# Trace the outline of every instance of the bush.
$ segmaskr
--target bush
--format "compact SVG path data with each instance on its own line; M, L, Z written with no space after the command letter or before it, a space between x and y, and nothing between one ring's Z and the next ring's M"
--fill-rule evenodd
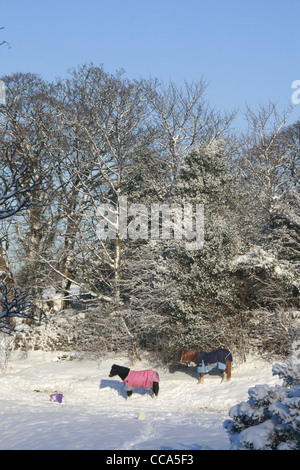
M230 409L229 414L231 420L225 421L224 425L230 435L232 450L300 450L300 362L298 357L290 361L284 367L276 363L273 367L273 375L277 375L283 379L283 386L258 385L248 390L249 400L236 405Z

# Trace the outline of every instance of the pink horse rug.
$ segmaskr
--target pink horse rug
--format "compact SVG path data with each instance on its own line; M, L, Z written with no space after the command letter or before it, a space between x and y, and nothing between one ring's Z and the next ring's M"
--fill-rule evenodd
M152 388L153 384L153 382L159 382L159 378L158 373L152 370L146 370L138 371L130 370L129 374L128 375L123 382L127 390L131 390L134 388Z

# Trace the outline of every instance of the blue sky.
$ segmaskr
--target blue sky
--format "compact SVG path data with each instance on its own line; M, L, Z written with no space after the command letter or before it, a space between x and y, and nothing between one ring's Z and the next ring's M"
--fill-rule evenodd
M222 111L240 107L242 111L247 103L254 108L259 102L276 101L281 109L291 104L292 89L291 85L294 80L300 80L300 0L92 0L0 0L0 23L5 29L0 32L0 40L6 39L11 47L0 47L0 76L20 71L37 73L49 80L66 76L67 70L78 65L92 62L96 65L102 64L108 73L123 68L129 78L156 77L167 83L170 79L180 85L184 80L191 81L202 77L208 81L207 98L211 105ZM300 118L300 104L294 107L293 121Z

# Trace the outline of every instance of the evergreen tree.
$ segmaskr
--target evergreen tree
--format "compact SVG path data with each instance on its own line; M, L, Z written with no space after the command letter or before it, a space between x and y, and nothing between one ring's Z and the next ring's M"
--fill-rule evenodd
M176 190L176 200L182 204L191 203L195 208L195 204L204 204L204 242L202 250L186 250L184 243L179 243L173 256L173 276L176 280L176 290L173 303L174 313L174 320L184 323L184 338L187 346L204 348L216 346L216 342L222 345L227 344L226 317L229 312L232 295L229 270L229 262L241 247L241 242L238 229L235 220L235 210L238 195L230 168L228 155L225 141L213 139L210 143L194 148L188 155L181 170Z
M282 386L258 385L248 390L249 398L247 402L243 402L231 408L229 413L231 420L227 420L224 424L231 437L231 450L300 450L300 367L299 358L296 358L288 362L286 366L282 366L276 363L273 367L273 374L283 378L283 382Z

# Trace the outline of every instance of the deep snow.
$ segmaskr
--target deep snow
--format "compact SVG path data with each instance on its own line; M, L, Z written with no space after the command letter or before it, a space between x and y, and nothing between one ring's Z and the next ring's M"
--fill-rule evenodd
M172 373L168 368L156 367L146 359L132 365L126 357L111 356L99 361L87 358L63 359L63 353L32 351L27 353L15 352L0 372L0 394L1 398L0 417L1 428L0 439L0 450L171 450L227 450L231 447L229 437L223 426L231 406L248 399L248 389L258 384L281 384L281 380L272 374L272 363L258 358L249 357L245 363L234 362L232 370L232 378L230 382L221 382L222 376L215 373L205 376L205 384L198 385L195 367L183 366ZM113 363L126 366L138 370L145 368L155 368L160 374L160 389L158 398L154 399L142 390L138 389L133 392L132 398L128 400L121 380L117 377L109 378L108 374ZM56 392L64 393L62 403L50 401L50 395ZM139 412L144 412L146 416L144 420L139 419Z

